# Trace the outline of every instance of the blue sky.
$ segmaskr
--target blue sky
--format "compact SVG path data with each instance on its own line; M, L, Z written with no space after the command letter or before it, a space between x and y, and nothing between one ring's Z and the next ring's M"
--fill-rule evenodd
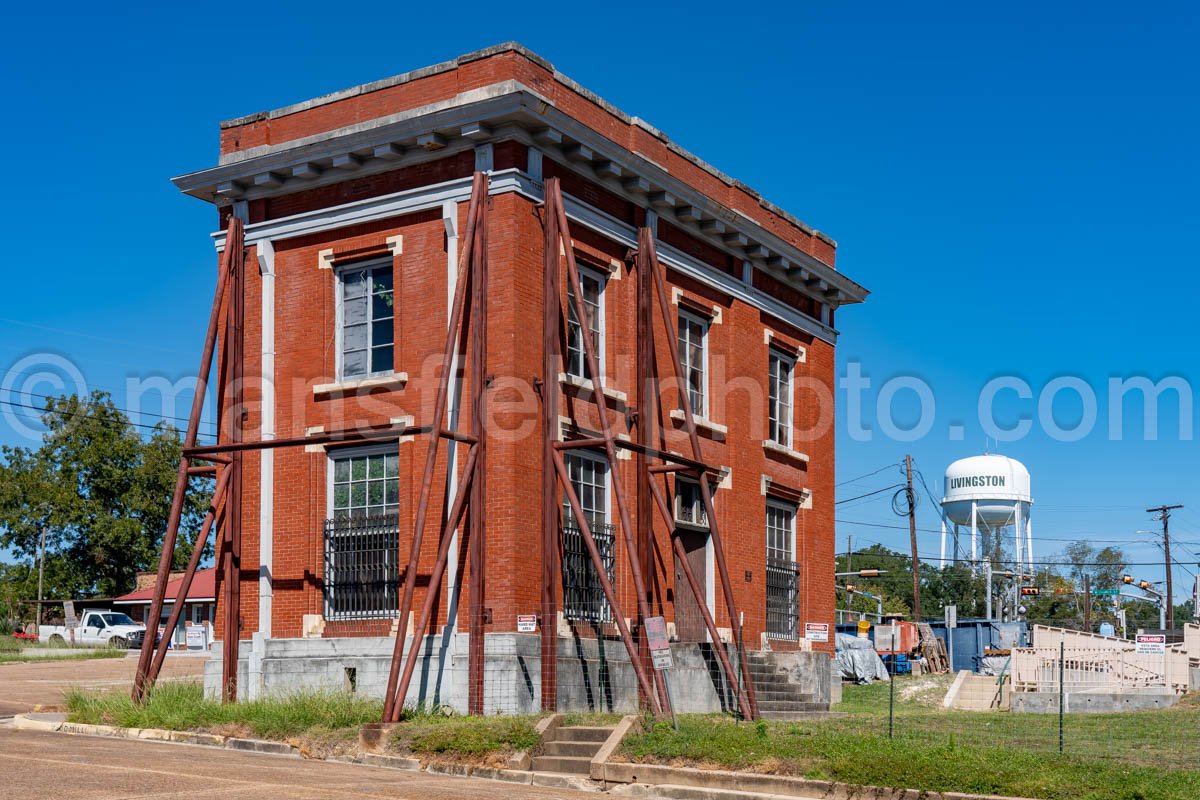
M791 3L732 16L726 4L661 11L649 4L480 8L361 3L345 8L294 2L188 12L154 4L100 10L93 4L7 12L8 42L0 57L6 124L0 128L9 187L1 199L8 290L0 295L0 374L31 353L57 353L78 364L88 386L110 389L121 406L128 375L178 378L193 370L212 294L211 208L175 192L168 178L216 163L217 121L403 72L501 41L517 39L625 111L645 118L689 149L840 241L838 267L874 291L866 305L842 310L839 373L858 362L874 384L864 395L871 440L850 436L844 412L839 419L838 475L845 482L911 454L936 493L946 464L988 446L975 412L980 390L992 377L1018 376L1038 394L1054 377L1077 376L1098 394L1099 425L1079 442L1055 441L1039 423L1023 440L991 446L1028 464L1036 496L1035 547L1045 557L1073 539L1122 543L1141 577L1162 578L1161 554L1138 529L1155 528L1144 508L1164 502L1188 504L1175 518L1178 593L1190 587L1200 552L1200 501L1196 441L1182 441L1178 410L1163 413L1156 442L1144 440L1138 403L1127 406L1124 441L1108 436L1108 378L1179 376L1200 389L1195 322L1198 157L1197 11L1182 3L951 4ZM885 436L873 414L881 384L898 376L918 376L931 387L937 408L930 433L911 443ZM886 494L841 506L838 538L905 548L908 536L891 513ZM1083 404L1065 390L1046 408L1063 428L1075 425ZM888 486L899 475L888 470L839 488L842 498ZM1009 392L996 407L1005 427L1037 407ZM901 391L894 399L897 425L916 420L915 394ZM936 528L938 518L927 501L920 510L922 528ZM0 442L27 444L4 418ZM936 534L921 533L921 553L937 556ZM950 441L950 425L963 425L962 441Z

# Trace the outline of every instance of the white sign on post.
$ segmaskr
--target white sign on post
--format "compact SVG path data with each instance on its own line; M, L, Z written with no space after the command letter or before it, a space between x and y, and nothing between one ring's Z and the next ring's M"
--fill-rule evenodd
M69 630L78 627L79 620L77 618L73 601L69 600L63 602L64 610L64 621L65 625Z
M948 629L952 629L957 627L957 610L956 605L947 605L944 610L945 612L945 624Z
M827 623L805 623L805 639L817 642L825 642L829 641L829 631L830 625Z
M1166 649L1166 636L1162 634L1136 634L1135 651L1137 655L1165 655Z
M537 617L533 614L521 614L517 616L517 633L532 633L536 632L537 624Z
M665 617L658 616L646 618L645 627L648 647L651 653L653 666L656 670L672 669L673 665L673 660L667 631Z
M201 625L195 625L187 624L185 627L185 636L188 649L204 649L206 646L206 633L205 628Z

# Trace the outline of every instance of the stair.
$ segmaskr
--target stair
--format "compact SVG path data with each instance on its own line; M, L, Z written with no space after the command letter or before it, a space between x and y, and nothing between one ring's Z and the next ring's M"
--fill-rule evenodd
M751 652L747 654L747 662L760 716L770 720L797 720L828 715L829 703L819 702L809 693L803 692L790 680L787 669L778 666L770 653Z
M558 727L551 739L544 740L540 753L532 759L531 770L537 772L547 772L589 776L591 761L612 732L613 727L576 726Z
M1007 675L1002 696L998 702L996 677L971 673L966 675L952 704L952 708L959 710L984 711L1008 708L1010 691Z

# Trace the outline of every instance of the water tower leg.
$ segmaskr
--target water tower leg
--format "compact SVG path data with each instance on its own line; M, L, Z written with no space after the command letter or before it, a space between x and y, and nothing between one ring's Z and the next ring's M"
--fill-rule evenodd
M1026 514L1026 541L1027 539L1026 555L1029 566L1029 572L1033 575L1034 567L1034 562L1032 546L1032 524L1031 515L1028 511Z
M977 572L978 568L978 526L977 503L973 501L971 508L971 555L972 569Z
M1015 560L1018 571L1024 571L1025 564L1025 560L1023 556L1023 538L1022 533L1023 527L1022 522L1021 505L1018 501L1014 508Z

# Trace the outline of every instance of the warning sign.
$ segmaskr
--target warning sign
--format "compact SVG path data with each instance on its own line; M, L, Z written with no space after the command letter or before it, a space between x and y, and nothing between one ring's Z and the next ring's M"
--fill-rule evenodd
M648 647L651 653L653 665L655 670L672 669L673 663L665 618L661 616L645 618L645 629Z
M1136 654L1143 655L1165 655L1166 645L1166 636L1162 634L1140 634L1136 635L1135 650Z
M517 633L532 633L536 632L537 626L537 617L533 614L522 614L517 616Z
M805 623L805 638L810 641L823 642L829 641L829 633L830 625L827 623Z

